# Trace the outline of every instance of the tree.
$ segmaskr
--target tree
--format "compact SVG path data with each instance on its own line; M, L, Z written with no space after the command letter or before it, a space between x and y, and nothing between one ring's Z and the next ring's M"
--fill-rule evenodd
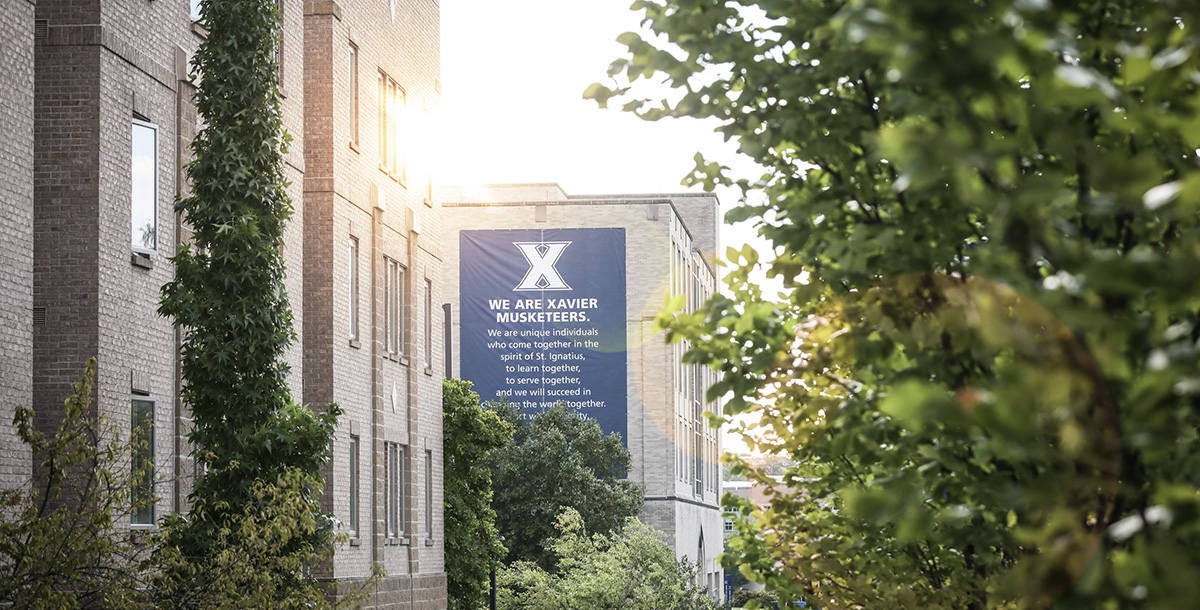
M717 606L702 587L692 583L696 573L695 566L677 561L673 550L663 541L661 533L631 517L619 528L607 534L589 534L579 513L574 508L565 508L556 521L557 535L548 546L558 558L558 573L548 573L534 562L520 561L504 568L498 578L498 607L508 610L557 610L563 608L585 608L598 610L714 610Z
M726 415L757 411L763 422L749 431L753 446L796 459L767 510L730 502L743 515L734 552L755 578L793 597L802 594L826 607L929 608L1061 607L1188 608L1200 604L1200 513L1197 384L1200 288L1200 194L1197 6L1180 0L1013 1L665 0L634 3L659 39L623 34L630 55L612 64L615 85L593 85L586 94L603 104L616 100L646 119L676 116L716 118L719 131L765 170L760 180L731 180L720 165L699 158L688 184L739 186L747 197L726 219L754 221L777 256L763 260L750 248L730 251L729 289L694 315L661 316L670 337L694 342L687 361L706 363L724 372L709 397L728 395ZM635 80L661 75L678 94L662 103L638 99ZM768 301L750 279L758 269L783 281L782 297ZM765 483L766 475L743 462L736 468Z
M634 483L620 479L630 466L630 454L616 433L605 436L596 422L582 417L560 404L550 408L526 421L515 407L504 405L495 407L500 415L515 426L513 444L492 454L496 464L493 477L494 499L498 528L509 549L508 560L535 561L545 569L553 569L555 557L545 546L555 535L554 519L568 506L578 511L588 532L605 533L620 528L627 518L636 515L643 503L643 491Z
M319 415L292 400L287 383L288 368L282 355L294 337L291 313L283 286L284 266L280 250L282 231L293 209L285 191L282 156L287 140L281 124L275 52L279 34L279 11L275 0L216 0L202 3L201 15L208 33L196 52L193 66L200 82L194 99L205 126L193 143L195 158L187 168L193 191L175 205L192 230L192 242L172 258L177 277L164 287L160 311L186 332L182 348L183 400L194 418L189 437L205 470L190 496L192 507L189 517L168 516L169 540L197 569L179 574L197 577L196 588L210 587L202 565L227 551L225 530L247 518L271 524L274 510L264 500L264 490L294 490L286 501L300 503L312 518L295 521L300 530L280 539L275 551L282 557L297 554L312 557L331 541L330 519L319 517L320 472L340 410L334 406ZM310 598L316 584L290 568L270 576L278 581L281 601L295 589ZM287 561L262 564L277 567L291 566Z
M475 610L483 606L489 587L488 578L491 571L507 551L499 540L496 525L496 513L492 506L493 493L491 453L507 446L513 434L513 426L499 417L496 413L481 406L478 394L471 390L471 382L459 379L445 379L443 383L443 442L445 459L443 481L445 492L445 551L448 597L451 610Z
M146 584L135 567L143 549L132 543L118 521L131 510L131 482L148 473L134 471L127 459L133 439L122 442L119 432L107 421L94 415L92 394L96 359L90 359L71 396L65 401L63 421L52 437L47 437L35 427L33 410L17 406L14 421L19 439L30 447L38 472L25 487L0 490L0 606L7 608L109 608L136 607L145 601L142 590Z

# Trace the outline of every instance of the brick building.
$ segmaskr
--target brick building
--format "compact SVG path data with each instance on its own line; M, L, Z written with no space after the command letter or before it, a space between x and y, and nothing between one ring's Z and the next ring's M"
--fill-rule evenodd
M453 318L451 359L456 374L469 378L467 361L481 356L470 341L472 353L464 352L463 332L468 313L464 311L460 243L462 233L538 229L621 229L624 237L624 270L625 428L622 432L633 458L628 478L644 487L645 503L640 518L666 534L678 557L700 563L700 581L716 596L721 596L723 577L717 558L722 551L720 436L701 415L705 411L719 412L719 405L705 402L704 393L717 378L708 367L682 364L683 344L665 345L662 333L653 331L653 321L668 295L684 295L689 312L710 297L716 284L715 253L718 247L719 214L716 197L704 194L569 196L556 184L518 184L446 189L439 193L446 229L442 238L446 253L445 284L449 302L457 313ZM520 258L517 248L494 255ZM600 260L582 264L598 268Z
M431 199L421 126L439 98L439 10L436 0L279 0L283 21L279 55L283 124L293 139L284 164L295 213L285 233L286 282L299 339L287 353L294 396L320 410L334 400L346 410L327 471L325 506L353 536L333 561L331 578L352 581L366 577L375 561L389 572L372 603L379 608L445 608L441 505L441 395L442 351L440 210ZM129 528L149 528L167 512L184 511L194 469L187 441L188 411L178 400L177 333L170 321L156 314L161 286L174 276L168 257L188 235L173 210L173 200L187 189L184 171L199 124L187 65L206 32L198 19L198 1L4 0L0 13L0 257L0 485L14 486L29 478L32 460L10 430L14 405L34 405L42 428L50 431L87 358L97 356L96 403L100 412L118 424L148 417L154 423L155 507L129 517Z

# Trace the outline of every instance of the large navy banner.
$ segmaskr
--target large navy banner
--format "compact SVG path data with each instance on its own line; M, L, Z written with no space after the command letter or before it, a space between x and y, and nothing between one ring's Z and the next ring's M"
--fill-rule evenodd
M484 400L505 399L531 415L559 402L598 422L605 432L627 433L625 232L620 228L592 229L467 230L460 232L461 371Z

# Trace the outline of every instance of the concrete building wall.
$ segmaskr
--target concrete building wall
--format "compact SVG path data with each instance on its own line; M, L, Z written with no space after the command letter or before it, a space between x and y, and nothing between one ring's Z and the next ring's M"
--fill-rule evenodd
M16 406L32 406L33 302L33 168L34 134L33 108L34 94L34 4L31 0L8 1L0 5L0 99L0 206L0 355L0 442L0 488L15 488L27 481L31 473L31 461L28 448L16 438L13 418Z
M673 290L673 257L679 244L686 241L687 262L700 274L710 294L715 282L712 254L717 246L717 225L707 226L717 215L717 201L710 195L642 195L570 196L553 183L449 188L441 193L446 225L444 244L446 255L445 281L454 310L459 311L459 231L529 228L624 228L626 237L627 445L634 457L628 477L645 489L646 503L640 515L643 521L664 532L679 558L703 562L699 580L720 596L721 569L715 558L721 553L719 434L707 426L694 408L695 388L678 380L686 369L680 364L681 348L664 344L664 334L653 330L653 320ZM459 372L462 359L471 357L460 352L461 329L456 315L452 330L454 370ZM703 440L701 486L694 485L695 431L699 429ZM694 236L688 218L703 226ZM679 421L688 421L687 435L680 432ZM717 405L707 404L705 410L718 410Z

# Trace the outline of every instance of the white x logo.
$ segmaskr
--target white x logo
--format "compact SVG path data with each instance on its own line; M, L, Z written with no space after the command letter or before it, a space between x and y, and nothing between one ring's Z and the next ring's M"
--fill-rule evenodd
M530 268L514 291L572 290L557 271L554 266L564 251L572 242L513 242L530 264Z

